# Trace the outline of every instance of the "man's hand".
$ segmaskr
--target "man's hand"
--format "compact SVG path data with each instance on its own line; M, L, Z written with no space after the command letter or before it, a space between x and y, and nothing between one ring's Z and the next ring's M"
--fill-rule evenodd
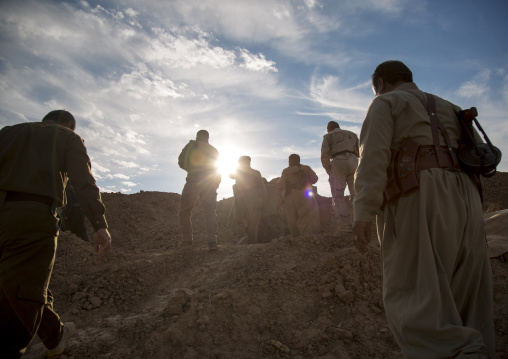
M365 254L368 250L368 244L371 239L372 226L370 222L355 221L353 225L353 238L354 244L357 249L361 254Z
M109 252L111 247L111 237L107 229L103 228L96 231L94 237L94 243L95 253L98 253L98 258L101 259L108 255Z

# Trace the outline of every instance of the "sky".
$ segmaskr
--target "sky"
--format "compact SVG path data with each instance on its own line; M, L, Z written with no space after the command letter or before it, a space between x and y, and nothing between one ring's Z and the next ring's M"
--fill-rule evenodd
M136 193L142 190L181 193L187 174L178 167L177 160L182 149L202 128L209 131L211 144L219 150L223 180L218 190L219 198L231 197L233 181L226 174L236 166L238 157L249 154L254 167L268 180L280 176L290 154L299 153L302 163L311 166L318 175L318 194L330 196L328 178L320 162L320 149L327 122L334 120L343 128L359 134L369 105L373 99L371 76L377 65L387 60L401 60L412 70L414 81L421 89L444 98L464 108L478 107L478 119L492 142L505 154L498 170L508 172L508 2L504 0L462 1L365 0L351 1L327 0L120 0L98 1L0 0L0 127L23 122L40 121L50 110L67 109L77 118L77 133L84 139L98 186L104 192Z

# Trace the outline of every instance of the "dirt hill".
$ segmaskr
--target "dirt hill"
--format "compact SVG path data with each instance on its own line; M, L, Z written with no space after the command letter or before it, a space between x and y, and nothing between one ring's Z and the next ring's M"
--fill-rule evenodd
M332 237L334 223L330 198L319 197L322 221L322 236L294 238L282 236L266 244L236 245L226 224L233 199L221 200L218 205L219 231L219 251L207 251L204 235L203 215L199 204L194 212L195 248L185 249L176 247L180 237L178 214L179 194L156 192L129 194L103 193L114 248L108 260L100 262L94 257L91 246L70 233L61 233L53 275L50 287L55 297L55 308L64 321L74 321L78 330L69 341L63 358L345 358L403 358L387 325L381 295L381 270L378 242L373 240L368 254L363 257L353 248L350 236ZM508 358L508 264L498 259L492 259L498 358ZM485 211L508 208L508 173L500 173L484 181ZM42 344L34 343L23 358L36 358Z

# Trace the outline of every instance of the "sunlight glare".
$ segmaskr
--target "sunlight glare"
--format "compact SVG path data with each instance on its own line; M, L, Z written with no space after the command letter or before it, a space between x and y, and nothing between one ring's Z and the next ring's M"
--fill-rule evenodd
M224 178L235 172L238 165L238 158L242 155L240 150L236 147L229 145L225 145L220 147L218 146L217 148L219 152L219 159L217 163L218 171Z

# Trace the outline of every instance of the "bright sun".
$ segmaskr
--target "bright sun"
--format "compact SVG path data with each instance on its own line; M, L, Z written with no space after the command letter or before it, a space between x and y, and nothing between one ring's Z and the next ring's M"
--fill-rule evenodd
M219 154L219 159L217 163L218 169L220 174L224 177L228 177L231 173L235 172L238 165L238 157L242 156L242 152L236 147L228 145L217 147Z

